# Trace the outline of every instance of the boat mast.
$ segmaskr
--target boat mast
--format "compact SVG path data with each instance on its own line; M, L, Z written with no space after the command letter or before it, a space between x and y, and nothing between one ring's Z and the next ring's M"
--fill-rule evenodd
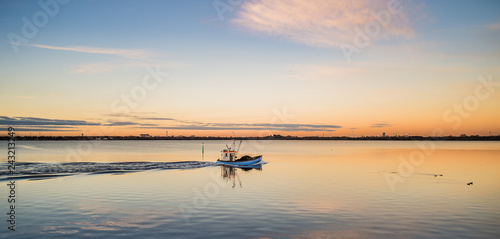
M239 151L242 141L241 139L237 150L236 151L235 157L237 157L237 155Z
M236 149L235 144L235 133L236 132L232 131L233 135L233 141L232 139L233 143L232 141L233 145L233 149L231 150L235 150Z

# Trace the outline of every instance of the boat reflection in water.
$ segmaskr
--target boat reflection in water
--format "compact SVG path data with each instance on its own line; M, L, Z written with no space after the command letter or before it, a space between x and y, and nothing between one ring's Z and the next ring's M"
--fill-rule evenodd
M253 170L262 171L262 164L255 164L257 165L241 166L234 166L220 165L221 171L221 176L225 182L229 182L232 183L232 188L235 188L236 184L236 181L238 181L239 186L242 187L241 181L237 173L238 169L244 171L249 171Z

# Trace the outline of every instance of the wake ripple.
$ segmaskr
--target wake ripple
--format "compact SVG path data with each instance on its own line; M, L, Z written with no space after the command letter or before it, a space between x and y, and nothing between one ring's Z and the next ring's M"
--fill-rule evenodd
M190 169L206 167L216 165L214 162L190 161L186 161L182 162L128 162L106 163L81 162L67 163L16 163L15 171L13 176L17 178L24 178L28 177L32 178L43 177L66 176L73 174L84 173L120 173L149 170L158 169ZM0 166L0 181L5 176L11 176L8 168L8 164L2 163Z

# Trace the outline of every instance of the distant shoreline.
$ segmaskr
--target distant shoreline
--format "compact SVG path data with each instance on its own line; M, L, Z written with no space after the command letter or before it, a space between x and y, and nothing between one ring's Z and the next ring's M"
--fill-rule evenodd
M425 136L371 136L349 137L345 136L331 137L307 136L303 137L274 135L275 136L257 137L234 137L237 140L347 140L392 141L430 140L439 141L500 141L500 135L492 136L483 136L473 135L431 137L431 136L423 137ZM16 141L54 141L77 140L232 140L233 137L216 137L212 136L202 137L190 136L192 137L172 136L158 136L154 137L148 136L149 137L133 136L17 136ZM9 136L0 136L0 140L8 140Z

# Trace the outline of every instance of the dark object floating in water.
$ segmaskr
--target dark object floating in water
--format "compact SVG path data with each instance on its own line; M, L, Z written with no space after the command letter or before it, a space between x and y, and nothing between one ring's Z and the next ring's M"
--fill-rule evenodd
M443 176L443 174L436 174L434 175L435 177L439 176Z
M474 184L472 183L474 182L470 182L466 184L469 185L469 186Z

